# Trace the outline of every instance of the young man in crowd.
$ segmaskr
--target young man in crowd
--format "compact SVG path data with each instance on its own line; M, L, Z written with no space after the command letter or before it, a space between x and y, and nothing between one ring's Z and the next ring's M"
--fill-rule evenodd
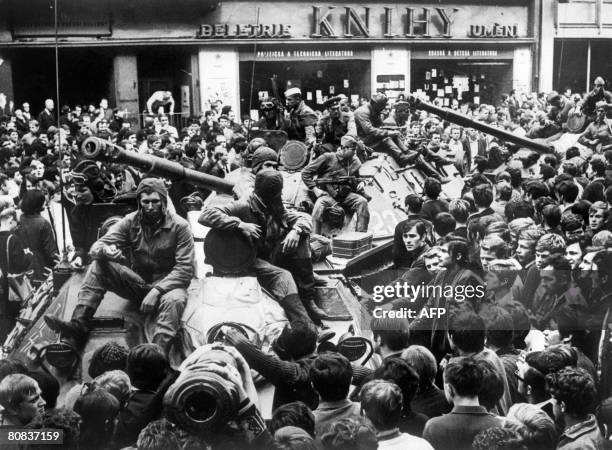
M450 361L446 366L444 372L444 390L447 398L453 405L452 412L443 416L430 419L426 424L423 434L423 438L430 442L436 450L454 449L461 450L471 450L474 437L482 430L503 425L503 419L487 412L485 408L479 404L478 395L482 387L484 372L474 359L468 357Z
M374 380L364 385L361 391L361 406L366 416L372 423L376 429L377 433L378 445L379 450L396 450L409 448L415 450L432 450L432 445L427 441L421 438L405 433L400 432L399 426L401 418L403 402L402 392L396 384L387 381L379 380Z

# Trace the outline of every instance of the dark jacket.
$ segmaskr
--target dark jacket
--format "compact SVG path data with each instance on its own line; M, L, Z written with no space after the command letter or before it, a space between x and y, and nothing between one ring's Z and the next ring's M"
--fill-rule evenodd
M8 302L8 283L6 273L22 273L28 270L31 260L31 255L26 253L23 245L19 237L8 231L0 231L0 268L4 276L0 279L2 290L0 294L0 316L6 316L15 317L18 313L20 308L18 302ZM7 241L9 249L7 253Z
M441 416L448 413L452 410L452 406L446 399L444 392L433 384L432 384L426 389L422 389L418 390L411 403L411 409L416 413L421 413L430 418Z
M314 360L314 356L292 361L284 361L274 355L264 353L245 338L235 333L229 333L225 336L243 356L251 368L257 371L267 380L275 386L272 410L284 404L296 401L301 401L314 411L318 405L318 395L314 390L311 383L309 372Z
M129 214L111 227L107 234L93 244L90 253L93 259L99 258L105 245L114 245L131 253L132 268L148 282L154 282L154 287L163 294L173 289L181 288L186 289L191 282L194 272L194 242L192 233L187 221L175 214L166 211L163 223L150 234L141 223L140 212L137 211Z
M44 267L52 268L58 258L58 249L53 230L51 224L39 214L25 214L21 217L19 226L16 233L25 247L29 249L34 255L33 266L34 272L33 277L36 281L45 279L44 272Z
M225 178L226 174L226 173L221 166L217 163L213 165L208 173L213 176L215 176L221 178ZM227 170L227 174L228 173L240 167L234 163L226 165Z
M317 122L317 117L313 110L302 101L296 108L290 111L288 128L286 130L288 135L288 139L293 140L304 141L310 137L314 137L315 132L314 128Z
M444 200L438 199L434 200L429 198L424 201L420 214L429 221L433 221L434 217L441 212L449 212L449 207L448 203Z
M488 207L483 210L484 211L474 213L469 216L467 222L468 234L471 240L475 240L478 233L482 238L485 233L485 223L482 219L488 216L492 216L495 221L499 221L506 222L505 218L496 213L492 208Z
M339 158L337 153L324 153L305 167L302 172L302 178L306 186L311 190L317 187L315 180L315 176L320 178L335 179L341 176L353 176L358 177L361 163L355 155L351 160ZM328 184L319 186L322 190L326 191L332 198L337 199L338 196L346 195L350 192L356 192L358 183L350 183L347 185L340 185Z
M259 225L263 232L257 243L258 257L269 261L273 259L273 252L277 245L292 228L297 228L302 236L309 235L312 229L312 221L308 215L294 211L283 210L278 219L273 219L266 211L262 202L256 194L252 193L249 197L233 201L224 206L210 207L204 209L199 218L199 224L213 228L223 230L236 230L241 222L251 223Z
M370 103L368 103L356 109L354 113L354 118L358 137L361 139L366 146L372 146L378 143L385 138L389 137L390 131L379 128L384 125L379 114L374 111Z
M427 440L436 450L445 450L449 449L458 450L471 450L474 437L481 431L495 427L501 427L503 424L503 419L487 412L485 408L481 406L455 406L452 411L448 414L430 419L427 423L423 432L423 438Z
M117 425L115 430L114 441L116 448L120 448L132 445L136 443L140 431L148 424L150 420L159 418L161 410L156 414L151 415L149 411L152 403L157 393L150 391L137 390L132 393L125 407L119 413L117 420Z
M341 138L349 132L349 116L343 115L337 118L333 118L328 115L320 119L315 129L317 137L320 137L322 143L329 143L338 146L341 144Z
M40 127L41 131L46 132L50 126L57 126L56 117L54 113L50 112L45 108L38 116L38 120Z

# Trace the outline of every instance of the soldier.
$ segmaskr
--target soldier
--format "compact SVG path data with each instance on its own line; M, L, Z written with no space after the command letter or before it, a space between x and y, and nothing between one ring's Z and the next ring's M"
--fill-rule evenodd
M326 101L324 105L327 109L327 113L319 120L315 129L316 135L324 146L328 147L328 151L333 151L340 145L342 137L347 134L356 136L356 132L355 125L349 114L342 110L341 103L344 100L342 96L336 96ZM331 144L331 148L325 145L326 144Z
M315 132L315 126L317 122L317 117L313 110L305 104L302 98L302 94L300 88L292 88L285 91L286 104L289 114L289 123L286 129L289 140L296 140L304 142L308 145L313 145L316 139Z
M47 315L45 319L48 326L77 347L83 346L91 326L91 321L105 294L109 290L130 300L138 302L142 313L147 314L157 312L156 325L153 335L153 342L159 345L167 354L180 325L180 320L187 298L187 290L194 272L194 245L193 236L188 223L179 216L167 211L167 192L163 180L148 178L140 182L137 191L138 211L129 214L111 227L107 234L94 243L90 251L93 260L86 273L83 284L78 294L78 302L70 321L63 321L56 317ZM132 262L131 268L124 265L125 259L123 250L129 251Z
M283 116L283 108L277 99L266 97L260 101L260 113L261 117L256 125L259 130L283 130L289 127L288 121Z
M396 162L398 165L403 166L410 164L418 157L418 153L410 156L406 154L407 150L399 139L400 131L392 130L385 130L380 127L384 124L381 119L381 113L387 104L388 100L385 94L375 93L369 102L361 106L355 111L354 116L356 127L358 137L362 140L365 145L377 151L389 154Z
M612 140L612 135L609 124L606 117L606 111L608 104L604 101L599 101L596 106L596 114L594 122L591 123L583 133L578 140L579 143L601 153L603 151L607 150Z
M594 88L587 96L584 102L582 107L582 111L588 116L593 116L596 112L597 104L602 101L607 104L612 106L612 92L605 90L605 82L602 77L598 76L594 81Z
M315 284L309 244L309 238L311 231L311 221L309 216L292 210L286 210L282 202L283 177L280 172L273 170L262 170L256 175L254 189L248 196L224 206L208 207L202 213L199 219L200 224L216 229L240 231L257 246L257 257L251 269L257 277L260 284L273 295L284 309L290 321L299 319L311 324L311 318L321 325L320 318L326 315L315 303Z
M313 233L320 234L325 211L329 208L341 207L356 215L356 232L366 232L368 228L369 218L368 201L371 199L365 192L363 183L349 181L345 184L328 184L318 187L314 177L329 179L333 180L340 176L359 177L359 170L362 164L355 155L357 144L356 139L348 135L342 138L340 148L334 153L325 153L310 163L302 172L302 179L317 199L313 209Z

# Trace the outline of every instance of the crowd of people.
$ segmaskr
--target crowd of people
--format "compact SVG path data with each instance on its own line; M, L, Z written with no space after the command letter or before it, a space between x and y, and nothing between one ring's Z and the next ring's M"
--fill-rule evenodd
M474 105L453 100L451 110L517 135L543 139L551 145L551 152L526 151L487 135L411 109L401 96L394 103L378 92L368 101L353 105L343 96L331 98L320 112L307 106L298 87L285 91L286 105L275 99L262 99L259 120L238 120L234 111L218 102L179 131L162 109L168 98L160 93L161 110L146 116L139 130L104 98L97 107L63 106L58 119L52 99L35 118L27 103L0 119L0 267L3 275L0 293L0 342L18 322L22 302L11 297L13 274L28 276L36 288L59 260L56 214L50 206L59 202L67 209L73 249L70 258L74 270L87 270L71 321L45 316L46 324L73 348L82 350L104 292L111 290L139 303L141 313L156 315L153 341L128 348L116 342L106 342L91 356L86 384L77 379L63 387L52 374L13 358L0 359L0 425L14 429L62 429L64 448L186 449L191 448L362 449L612 449L612 148L612 129L608 118L612 96L599 76L591 93L505 94L496 105ZM223 179L239 167L249 172L235 187L233 203L203 208L199 222L214 229L239 231L253 240L258 251L251 270L284 309L290 322L273 343L274 354L266 353L235 329L222 328L221 342L196 349L176 368L170 358L194 269L194 240L186 221L185 196L205 198L209 192L184 180L163 181L124 165L98 163L83 159L79 147L91 135L117 144L129 151L155 155ZM423 191L405 197L406 220L397 224L393 241L393 279L414 286L441 287L431 295L417 294L368 303L369 313L378 308L370 325L376 356L367 367L352 363L335 348L318 352L318 344L330 337L315 295L312 242L325 224L342 225L345 215L356 215L355 231L368 231L370 198L358 172L373 152L386 153L399 166L419 170L424 176ZM254 131L284 131L289 139L303 142L311 155L301 175L309 194L291 204L283 201L282 159L263 137L248 139ZM91 205L130 197L137 208L101 233ZM181 383L203 384L212 374L228 393L216 405L211 394L190 402L179 395ZM251 369L275 387L271 418L264 420ZM466 183L453 199L442 193L449 176L443 167L453 167ZM445 311L444 315L421 314L410 321L393 313L404 309ZM585 117L584 131L568 134L568 119ZM212 417L224 417L212 427L201 425ZM347 183L316 183L344 176ZM566 140L571 145L554 147L555 142Z

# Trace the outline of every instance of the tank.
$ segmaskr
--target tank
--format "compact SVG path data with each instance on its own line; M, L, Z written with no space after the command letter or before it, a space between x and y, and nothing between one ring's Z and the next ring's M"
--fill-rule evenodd
M83 350L77 353L62 345L57 335L46 326L42 316L49 313L68 321L76 305L78 294L84 279L84 272L72 272L62 286L54 285L52 274L38 290L34 291L17 325L3 345L3 356L17 357L32 367L45 367L61 381L63 394L78 380L88 381L87 369L93 352L106 342L115 341L131 348L140 343L150 341L153 322L142 315L134 303L111 292L107 293L96 313L88 340ZM178 365L184 355L210 339L210 330L229 319L254 331L253 341L259 342L262 348L269 349L273 340L286 324L286 316L277 301L261 288L254 276L215 277L210 267L205 264L204 241L208 230L197 223L198 211L193 211L189 217L195 237L197 274L188 290L189 297L182 319L183 329L171 358ZM95 160L132 165L148 173L175 180L187 180L198 186L213 190L216 201L220 203L231 202L232 182L195 171L158 157L131 152L98 138L92 137L83 142L82 155ZM357 333L361 332L359 299L348 281L342 274L343 266L335 267L324 265L327 284L318 288L317 294L322 305L330 317L329 325L341 336L352 325ZM401 220L404 211L398 210L397 220ZM383 234L390 236L391 228Z
M234 184L224 179L216 177L194 170L183 167L181 164L150 155L125 150L121 147L104 140L97 137L89 137L82 144L82 153L84 157L88 159L104 161L114 163L126 164L140 169L149 174L162 176L171 180L177 180L188 181L195 185L222 193L231 195Z
M408 99L411 108L426 111L436 115L445 120L452 123L463 127L475 129L489 135L496 137L501 140L507 142L542 153L551 153L555 150L551 145L541 140L535 140L515 135L506 131L469 118L446 108L441 108L427 102L423 101L417 97L410 95Z

